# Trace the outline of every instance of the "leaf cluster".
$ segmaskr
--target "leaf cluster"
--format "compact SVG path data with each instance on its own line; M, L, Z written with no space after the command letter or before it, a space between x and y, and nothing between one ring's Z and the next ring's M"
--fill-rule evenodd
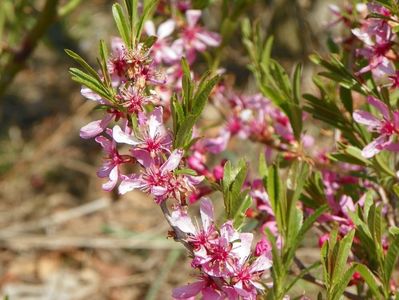
M219 80L220 79L218 75L211 77L209 73L205 73L197 85L192 78L191 72L187 61L184 57L181 63L183 72L182 85L183 89L181 102L175 94L171 100L171 108L173 123L173 130L175 138L174 141L174 147L187 149L197 140L192 138L192 129L199 119L207 103L212 90Z

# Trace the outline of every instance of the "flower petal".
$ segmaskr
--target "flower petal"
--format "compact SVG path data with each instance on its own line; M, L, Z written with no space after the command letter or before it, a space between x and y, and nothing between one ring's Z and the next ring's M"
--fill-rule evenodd
M364 148L363 147L362 153L363 157L368 158L370 158L374 156L382 150L383 150L383 146L384 144L387 140L387 136L383 135L382 135L370 143Z
M200 211L203 227L205 231L208 231L214 220L214 212L213 205L210 199L208 198L202 198L200 206Z
M375 116L370 113L366 111L356 110L357 111L353 112L353 119L358 123L365 125L374 127L378 127L381 126L381 121L375 117Z
M216 47L220 45L221 42L221 38L218 34L204 31L197 34L197 38L207 45L212 47Z
M186 11L186 19L189 27L191 27L191 28L195 26L201 16L202 13L201 10L193 10L191 9Z
M149 134L152 139L154 139L158 131L158 130L162 125L163 111L162 107L156 107L150 116L148 122Z
M375 108L379 110L386 120L389 120L390 118L389 110L387 105L378 99L375 98L371 96L370 95L367 99L369 103L375 107Z
M102 120L97 120L92 122L91 122L84 126L80 129L80 137L84 139L87 139L92 138L104 131L104 127L100 126L102 125Z
M194 283L186 285L182 287L175 288L172 293L172 296L177 299L185 299L196 296L204 287L205 289L206 283L203 281L199 281Z
M164 173L170 172L176 169L178 166L183 156L183 151L179 149L175 149L170 155L167 161L161 166L160 171L161 169L161 174L166 174Z
M156 35L155 26L153 22L154 21L149 20L145 22L144 26L144 30L148 36L154 36Z
M132 149L131 152L134 158L145 168L147 168L151 166L153 162L153 160L150 154L147 150L141 149Z
M129 176L126 176L123 178L118 190L119 192L119 194L124 194L128 192L133 190L142 188L145 184L139 175L138 175L135 174L128 177Z
M250 272L253 273L263 271L272 267L272 262L269 258L264 255L261 255L254 261L250 267Z
M119 177L119 173L118 166L115 166L111 171L109 175L109 181L101 186L106 191L110 191L114 188L117 183Z
M188 214L184 211L179 207L171 213L170 221L173 226L175 226L185 233L190 233L194 235L195 235L197 231L193 224L191 218L187 215Z
M170 19L166 21L161 24L160 25L157 32L157 35L159 39L163 39L168 36L174 31L175 27L175 21Z
M140 144L140 141L139 141L135 138L132 136L123 132L120 126L116 125L113 127L112 134L113 138L117 143L121 143L135 146Z

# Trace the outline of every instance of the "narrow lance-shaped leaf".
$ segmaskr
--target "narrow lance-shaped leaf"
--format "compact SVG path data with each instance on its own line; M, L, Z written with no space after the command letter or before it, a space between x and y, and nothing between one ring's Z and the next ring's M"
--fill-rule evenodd
M384 263L384 267L385 283L389 283L394 268L398 258L399 252L399 235L395 235L388 249L385 259Z
M136 26L135 33L135 37L136 41L139 41L141 36L142 30L145 22L149 17L152 12L156 6L158 0L148 0L150 1L146 1L144 7L142 15Z
M77 62L92 76L99 81L101 80L96 70L93 69L83 58L73 51L71 50L65 49L65 51L67 54L69 56Z
M113 16L117 27L120 34L126 46L130 48L131 46L130 37L131 39L131 34L130 27L128 23L122 7L117 3L115 3L112 7Z
M354 230L351 230L342 240L338 242L338 251L334 265L333 277L332 278L334 284L341 280L343 270L345 269L350 252L355 232Z

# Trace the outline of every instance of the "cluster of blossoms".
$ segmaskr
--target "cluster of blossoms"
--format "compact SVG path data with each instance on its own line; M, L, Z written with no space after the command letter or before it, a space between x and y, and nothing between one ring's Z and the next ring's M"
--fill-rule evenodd
M169 221L186 235L185 241L192 251L193 257L192 267L201 272L200 281L174 291L174 298L179 299L187 299L201 292L205 299L256 299L256 295L265 289L259 281L271 266L271 247L264 238L256 247L256 252L251 255L252 233L240 233L234 229L231 221L225 222L218 231L213 221L213 208L211 202L205 198L201 202L201 212L203 228L196 228L186 212L187 198L192 202L211 192L209 187L197 187L205 177L217 181L223 177L223 163L214 168L214 172L205 172L206 165L202 160L208 152L213 152L212 140L200 140L191 147L191 155L186 159L183 149L173 149L173 134L165 125L170 115L170 103L172 94L181 92L183 74L180 63L181 57L186 57L189 63L193 64L199 52L205 51L207 47L219 46L220 38L217 34L207 31L198 24L201 12L178 6L184 12L186 19L168 20L160 24L157 30L152 21L147 21L143 27L147 36L157 36L156 42L148 50L144 44L138 44L134 49L129 49L119 37L112 40L112 54L107 63L111 85L116 94L113 101L107 100L86 87L82 88L82 95L88 99L97 102L105 113L102 119L91 122L82 128L80 132L81 137L87 139L94 138L102 147L106 155L103 165L97 173L99 177L109 179L103 186L103 190L110 191L117 187L120 195L135 190L140 190L152 196L157 204L162 204L168 199L175 199L175 204ZM198 177L186 171L187 166L198 173ZM260 101L267 102L263 97L255 96ZM281 124L288 126L281 115ZM250 127L248 117L246 127ZM121 147L128 145L127 151ZM127 170L136 170L129 174Z
M171 223L186 234L185 241L192 251L192 267L201 270L201 276L197 282L188 285L174 290L173 295L175 299L191 299L201 292L204 299L236 299L255 300L259 292L265 289L260 281L269 275L268 271L272 265L271 256L271 245L265 240L261 240L256 246L254 253L250 250L253 239L253 233L240 233L235 230L231 221L226 221L218 230L214 222L213 206L209 199L203 198L200 205L200 210L202 222L202 228L194 226L193 222L184 209L175 210L171 216Z
M394 27L398 25L398 20L393 16L392 12L383 6L373 3L366 4L358 4L353 8L348 8L345 13L341 12L337 7L332 7L333 10L339 17L337 21L342 21L346 27L351 29L352 36L346 40L346 43L351 45L351 49L354 53L355 59L358 69L355 74L362 80L370 71L374 80L382 86L394 90L399 87L399 73L396 69L397 52L395 48L397 35L394 32ZM363 149L362 153L365 158L371 158L384 149L395 152L399 151L399 145L395 140L399 132L399 120L397 111L392 112L386 104L372 96L368 96L368 103L380 113L381 117L377 117L366 111L355 111L353 115L354 120L358 123L367 126L369 131L377 133L378 137Z
M107 68L112 86L116 93L113 102L105 99L88 88L82 88L82 95L98 103L105 112L103 119L91 122L82 128L80 132L81 137L86 139L93 138L103 147L106 157L103 165L98 172L98 177L109 179L103 186L103 190L111 191L120 183L118 189L121 194L137 189L152 195L157 203L161 203L170 197L184 203L187 197L195 191L195 186L203 180L203 176L192 176L180 171L184 165L183 150L172 148L173 135L165 126L168 116L169 104L172 93L179 89L182 75L180 61L183 56L188 56L193 63L198 51L205 51L208 46L217 46L220 40L218 35L207 31L197 24L202 13L197 10L185 10L187 20L181 20L178 37L173 41L171 36L175 29L177 21L170 19L161 24L156 32L153 21L146 21L145 30L148 36L156 35L157 39L150 49L146 48L144 44L138 44L134 49L130 49L118 38L112 39L112 54L107 63ZM139 166L140 171L130 174L123 173L130 165ZM125 155L120 149L122 144L129 145L129 150ZM108 128L112 121L118 122L112 129Z
M287 116L278 108L273 105L271 101L259 94L251 95L239 95L231 91L226 91L227 88L221 87L214 96L213 100L215 105L226 119L225 124L219 130L218 137L206 139L206 146L211 153L219 153L227 148L229 140L235 136L243 140L250 140L270 146L270 149L277 149L281 151L288 150L290 145L294 143L294 139L291 126Z

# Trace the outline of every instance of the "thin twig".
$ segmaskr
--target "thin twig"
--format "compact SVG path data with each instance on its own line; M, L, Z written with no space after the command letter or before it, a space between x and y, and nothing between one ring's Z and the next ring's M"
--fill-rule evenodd
M61 212L54 214L39 220L36 220L20 224L15 224L1 230L0 233L0 239L12 237L21 233L31 232L36 230L45 229L49 227L61 224L66 222L72 219L75 219L104 209L110 206L112 201L108 198L101 198L99 199L80 206Z
M0 79L0 99L3 94L13 80L17 73L23 69L27 60L31 55L36 47L39 41L44 35L49 27L52 25L57 18L57 8L59 0L47 0L42 11L39 16L33 28L27 33L22 42L20 46L17 50L13 52L10 58L4 68L5 72L2 73Z
M165 238L152 236L142 237L121 238L107 237L61 236L57 236L51 235L47 236L43 235L20 235L20 236L4 238L0 238L0 248L10 249L16 251L47 250L60 250L80 248L91 249L106 249L110 250L115 249L159 249L163 250L170 249L181 249L181 246L172 241Z

